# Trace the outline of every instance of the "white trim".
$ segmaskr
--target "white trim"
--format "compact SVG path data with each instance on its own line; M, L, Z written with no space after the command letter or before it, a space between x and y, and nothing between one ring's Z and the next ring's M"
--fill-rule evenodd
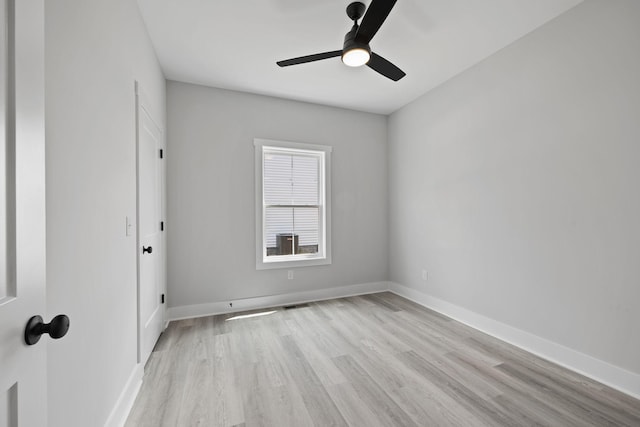
M317 151L323 151L329 153L333 152L331 146L312 144L297 142L276 140L272 140L259 138L254 138L254 147L271 146L279 148L302 150Z
M135 401L141 386L144 372L143 364L136 364L116 403L104 425L106 427L120 427L124 426Z
M640 374L634 373L601 360L516 328L411 288L390 281L390 291L430 309L434 310L469 326L559 365L600 382L640 400Z
M255 227L256 265L256 270L273 269L281 269L325 265L332 264L331 245L331 177L332 171L331 158L332 146L255 138L254 143L254 167L255 217L256 229ZM284 258L282 260L264 261L264 244L265 238L263 224L264 219L263 190L263 147L302 150L324 153L323 160L322 177L323 185L322 189L323 209L323 220L321 224L321 237L320 248L324 256L314 257L303 257L291 260Z
M309 302L367 294L386 291L389 289L389 282L373 282L371 283L359 284L308 291L297 292L277 295L273 295L242 299L183 306L170 307L167 311L167 318L170 320L176 320L242 311L247 310L268 308L291 304L297 304Z

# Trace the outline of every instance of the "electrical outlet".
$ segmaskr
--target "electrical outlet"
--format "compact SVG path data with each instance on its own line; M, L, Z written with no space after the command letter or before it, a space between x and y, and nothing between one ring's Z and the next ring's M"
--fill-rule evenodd
M424 270L423 268L422 273L422 280L427 281L428 279L428 274L427 270Z
M288 270L287 276L289 280L292 280L294 277L294 271L292 270Z

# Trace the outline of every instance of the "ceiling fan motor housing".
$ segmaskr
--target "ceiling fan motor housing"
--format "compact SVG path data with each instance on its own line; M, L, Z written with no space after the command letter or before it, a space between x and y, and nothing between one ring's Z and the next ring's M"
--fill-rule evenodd
M356 49L362 49L366 50L371 55L371 50L369 44L361 42L357 40L356 34L358 30L358 25L354 25L350 31L345 35L343 47L343 54L351 50Z

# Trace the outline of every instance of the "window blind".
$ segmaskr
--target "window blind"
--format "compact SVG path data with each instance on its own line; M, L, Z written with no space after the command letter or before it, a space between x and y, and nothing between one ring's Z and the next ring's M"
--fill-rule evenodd
M320 180L320 156L311 154L271 151L265 147L263 170L263 181L264 215L267 249L276 247L278 234L298 235L298 245L306 251L316 252L319 241L319 227L321 203Z

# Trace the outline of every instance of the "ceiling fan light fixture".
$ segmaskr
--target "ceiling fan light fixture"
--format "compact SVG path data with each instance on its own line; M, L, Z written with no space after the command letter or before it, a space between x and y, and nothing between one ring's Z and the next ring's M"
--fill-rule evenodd
M366 64L370 59L370 53L366 48L357 47L345 51L342 55L342 60L345 65L352 67L358 67Z
M397 0L371 0L368 8L361 1L356 1L349 4L346 9L347 15L353 22L351 30L345 34L344 41L342 49L293 58L275 62L278 66L282 67L313 62L340 56L345 65L351 67L359 67L365 64L374 71L394 81L398 81L406 75L402 70L381 56L372 52L369 44L372 38L376 34L394 6ZM360 17L362 21L358 24Z

